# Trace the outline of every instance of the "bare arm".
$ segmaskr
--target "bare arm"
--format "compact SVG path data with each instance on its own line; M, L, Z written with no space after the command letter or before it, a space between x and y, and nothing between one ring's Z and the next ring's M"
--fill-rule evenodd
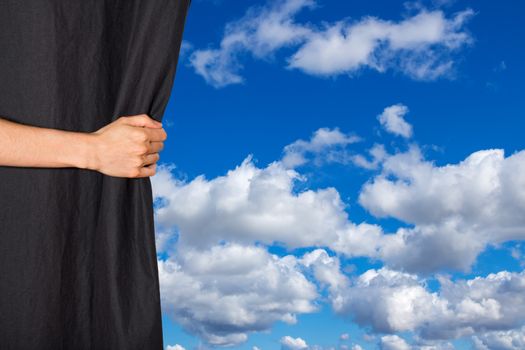
M70 167L95 170L108 175L120 177L143 177L155 175L157 161L167 135L160 123L144 114L133 116L123 116L93 133L78 132L24 125L0 118L0 166L33 167L45 167L49 168Z

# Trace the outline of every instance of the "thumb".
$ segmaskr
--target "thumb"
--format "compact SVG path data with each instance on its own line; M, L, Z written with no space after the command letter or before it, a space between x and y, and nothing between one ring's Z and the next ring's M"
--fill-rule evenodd
M162 123L150 117L146 114L139 114L141 115L128 116L124 118L123 119L126 124L134 126L143 127L158 128L162 128Z

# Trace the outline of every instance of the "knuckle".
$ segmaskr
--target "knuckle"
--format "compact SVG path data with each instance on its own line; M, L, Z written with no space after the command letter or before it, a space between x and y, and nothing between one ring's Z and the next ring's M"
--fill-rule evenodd
M134 130L132 137L133 140L139 142L144 142L148 140L147 134L144 131L140 129L138 130Z
M143 165L144 161L142 157L138 157L134 158L132 165L136 168L141 167Z
M137 154L142 155L148 152L148 148L147 145L143 144L141 144L136 147Z
M137 135L137 139L141 141L146 141L148 140L148 136L146 132L144 130L140 130Z
M160 157L159 157L158 153L154 153L156 154L152 154L150 158L151 162L151 164L154 164L159 161Z
M130 137L134 140L139 140L141 136L142 132L139 128L133 127L131 128L130 126Z

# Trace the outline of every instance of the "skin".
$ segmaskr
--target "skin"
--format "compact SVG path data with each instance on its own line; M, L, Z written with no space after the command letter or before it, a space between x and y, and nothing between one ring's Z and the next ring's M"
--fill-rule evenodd
M0 118L0 166L57 168L71 167L94 170L110 176L131 178L148 177L154 175L156 171L156 164L160 157L159 153L163 148L163 143L166 139L167 135L161 123L144 114L129 116L122 116L96 131L91 133L70 131L26 125Z

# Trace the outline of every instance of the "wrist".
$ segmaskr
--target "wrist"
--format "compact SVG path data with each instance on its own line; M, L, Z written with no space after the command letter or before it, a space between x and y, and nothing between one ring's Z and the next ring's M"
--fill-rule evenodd
M92 133L80 133L78 138L79 142L78 144L80 149L79 149L76 167L84 169L94 170L98 170L99 161L98 157L97 148L97 143L98 139L96 134Z

